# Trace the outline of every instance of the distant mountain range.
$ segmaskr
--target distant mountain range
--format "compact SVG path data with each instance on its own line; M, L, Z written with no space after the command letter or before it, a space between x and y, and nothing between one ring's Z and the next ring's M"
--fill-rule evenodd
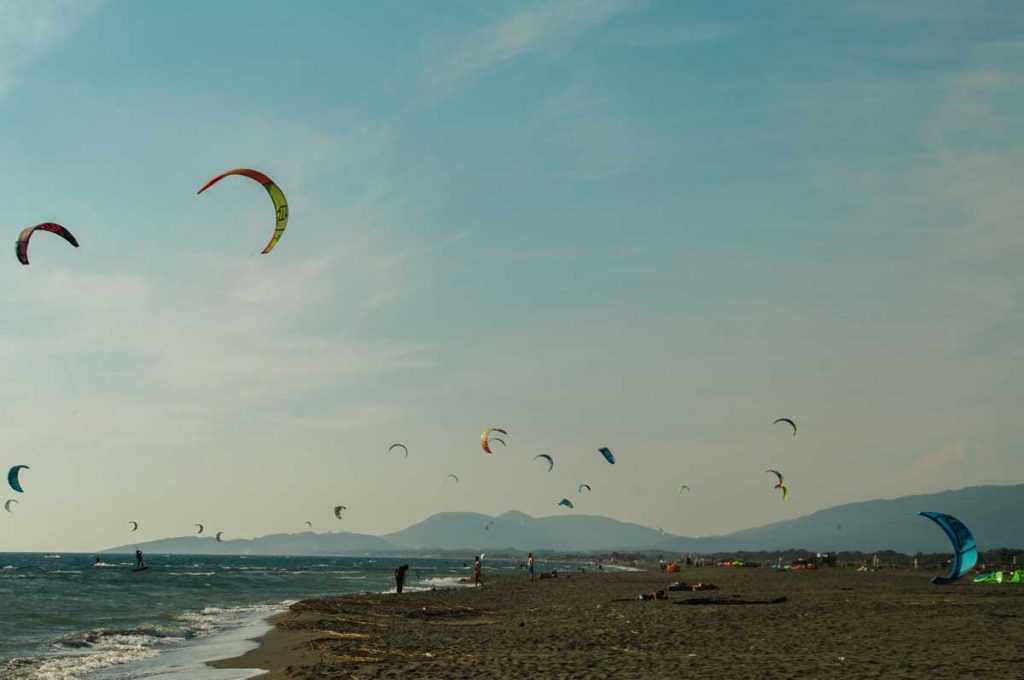
M351 556L453 551L547 551L580 552L636 551L697 552L765 551L802 548L814 551L850 550L867 552L890 549L905 553L940 552L949 548L943 532L916 514L927 509L955 515L971 528L981 548L1024 547L1024 536L1019 521L1024 505L1024 485L971 487L937 493L840 505L801 517L719 536L694 538L672 535L654 529L601 516L568 514L538 518L514 511L494 517L473 513L439 513L400 531L382 536L348 533L323 533L275 534L252 539L225 540L219 543L210 538L193 536L159 540L137 545L146 552L174 554L347 555ZM133 552L136 545L114 547L104 552Z

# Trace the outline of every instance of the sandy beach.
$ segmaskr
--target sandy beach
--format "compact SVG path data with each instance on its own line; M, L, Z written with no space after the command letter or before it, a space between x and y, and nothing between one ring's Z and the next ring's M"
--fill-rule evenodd
M530 581L524 576L493 577L481 588L385 595L369 594L301 601L274 619L275 628L262 639L260 647L241 657L215 663L217 668L267 668L266 678L589 678L666 677L772 678L813 677L884 678L1024 678L1024 588L961 584L949 587L931 586L927 572L915 571L860 573L844 569L785 574L764 569L688 569L680 573L563 573L556 579ZM637 594L658 590L674 581L716 583L717 591L671 592L668 600L640 601Z

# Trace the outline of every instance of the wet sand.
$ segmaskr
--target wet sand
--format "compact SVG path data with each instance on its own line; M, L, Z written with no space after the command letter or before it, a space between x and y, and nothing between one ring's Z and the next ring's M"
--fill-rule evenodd
M562 574L558 579L531 582L524 576L494 577L481 588L388 595L357 595L298 602L274 620L275 628L262 639L261 647L239 658L214 663L221 668L268 668L267 679L326 678L658 678L681 677L755 678L1024 678L1024 586L931 585L924 571L860 573L844 570L781 573L763 569L705 568L667 575L659 572ZM637 601L637 594L663 588L673 580L717 583L717 591L669 593L670 600ZM726 604L722 601L767 601L786 598L777 604Z

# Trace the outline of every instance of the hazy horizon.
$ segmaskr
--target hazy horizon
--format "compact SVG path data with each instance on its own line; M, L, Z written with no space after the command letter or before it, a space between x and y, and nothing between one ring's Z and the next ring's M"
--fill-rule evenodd
M385 535L440 511L558 513L558 499L571 497L577 509L688 536L728 533L849 502L1024 480L1021 356L1024 136L1024 11L965 3L861 1L834 5L587 0L486 4L218 2L208 4L0 0L0 157L8 171L0 217L11 243L23 227L56 220L76 233L78 250L49 234L36 235L27 268L9 252L0 271L3 429L0 468L26 463L14 513L0 512L0 551L80 551L187 534L195 521L232 539L313 528ZM238 166L261 169L276 180L291 204L289 228L271 255L260 255L274 224L264 189L236 176L197 196L208 178ZM508 447L482 453L479 432L490 425L509 429ZM782 469L792 497L782 503L765 468ZM799 435L772 422L780 416L797 420ZM409 458L385 450L394 441L408 444ZM616 451L614 467L596 452L603 445ZM551 453L554 471L533 456Z

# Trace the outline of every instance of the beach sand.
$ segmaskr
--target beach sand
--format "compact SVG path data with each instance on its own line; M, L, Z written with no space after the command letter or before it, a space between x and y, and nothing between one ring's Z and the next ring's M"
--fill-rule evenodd
M241 657L213 664L221 668L269 668L267 678L517 678L661 678L694 677L739 678L1024 678L1024 587L963 584L942 587L929 584L930 573L906 571L862 573L846 570L786 573L760 569L705 568L684 570L680 573L563 573L556 579L530 582L526 576L493 577L482 588L384 595L357 595L298 602L274 620L275 626L257 649ZM672 592L668 601L637 601L638 593L661 589L672 581L717 583L719 590L699 593ZM689 601L756 601L786 598L777 604L685 604Z

